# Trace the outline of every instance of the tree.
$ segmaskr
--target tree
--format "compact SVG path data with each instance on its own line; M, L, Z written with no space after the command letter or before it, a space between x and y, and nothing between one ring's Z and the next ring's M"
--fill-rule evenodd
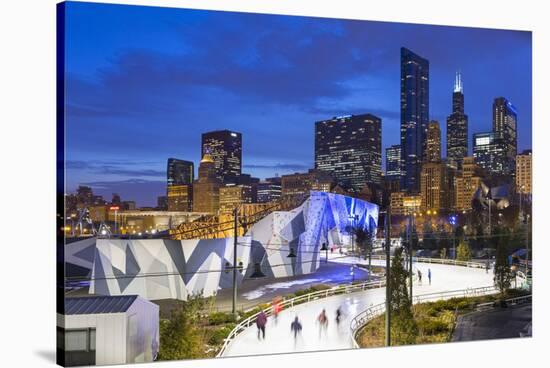
M359 228L354 231L357 246L366 259L368 255L368 278L370 281L372 253L374 237L372 232L367 229Z
M471 250L468 244L468 243L463 240L462 240L458 246L457 249L456 259L460 261L470 261L471 259Z
M391 322L391 329L392 345L415 344L418 329L412 311L412 302L408 294L407 281L409 274L403 265L403 248L398 248L395 252L394 257L391 264L389 285L390 289L390 309L392 317Z
M512 274L508 260L508 253L506 250L506 246L502 243L497 246L496 253L495 268L494 272L495 274L494 278L496 286L502 294L505 291L510 288L512 278Z
M201 312L208 303L208 300L200 296L190 296L188 300L182 304L180 309L172 311L170 319L163 319L160 323L160 347L158 360L178 360L204 357L205 336L204 330L200 328L199 323L201 319Z

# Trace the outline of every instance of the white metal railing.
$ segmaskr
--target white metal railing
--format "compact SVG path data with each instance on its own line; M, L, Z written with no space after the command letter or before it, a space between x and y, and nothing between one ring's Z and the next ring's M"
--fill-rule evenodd
M486 287L470 288L458 290L431 293L413 296L413 302L414 304L439 300L444 300L459 297L468 297L488 295L498 292L498 290L493 286L488 286ZM355 336L359 330L365 326L371 320L385 313L385 302L383 303L377 304L370 307L360 313L353 318L350 323L350 331L353 348L359 348L360 347L356 340Z
M306 294L280 302L283 309L314 300L340 294L355 292L385 286L385 280L380 280L351 285L339 286ZM260 312L258 312L248 317L242 321L233 329L225 340L217 356L222 357L230 343L243 331L254 323L256 318ZM413 257L413 262L442 264L478 268L485 268L487 264L476 262L467 262L448 259L425 258L421 257ZM385 260L385 256L372 256L372 260ZM272 313L272 308L267 308L263 310L269 317ZM352 329L352 339L356 345L353 330ZM373 306L361 313L365 313L370 309L378 306ZM459 292L457 291L451 291L448 293ZM371 312L375 312L374 308ZM353 322L357 316L351 321Z
M317 291L302 295L289 299L281 301L280 305L283 309L293 307L293 306L336 295L344 294L372 289L381 287L385 285L385 280L380 280L378 281L372 281L342 286L336 286L329 289ZM225 340L222 347L216 357L222 357L230 343L234 340L237 335L247 328L254 324L256 319L260 312L257 312L242 321L233 329ZM269 317L272 313L272 308L268 307L262 311Z

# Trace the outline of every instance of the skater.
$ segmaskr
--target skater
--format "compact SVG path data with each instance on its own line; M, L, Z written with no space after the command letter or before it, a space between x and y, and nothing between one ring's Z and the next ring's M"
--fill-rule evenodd
M267 317L263 310L258 315L256 319L256 323L258 330L258 339L263 338L265 341L265 328L267 321Z
M274 297L272 304L272 308L275 324L277 324L278 320L278 316L281 310L282 310L281 299L280 297L276 297L275 299Z
M419 284L422 284L422 274L420 270L418 268L418 272L417 270Z
M335 318L337 326L339 326L340 321L341 321L342 316L342 312L340 307L338 307L336 311L336 318Z
M317 321L319 324L319 337L321 337L321 333L324 331L326 335L326 333L328 325L328 320L325 309L323 309L319 316L318 315Z
M429 285L431 285L431 270L429 267L428 272Z
M485 266L486 274L488 274L490 267L490 263L487 259Z
M296 346L298 334L300 334L302 329L302 325L299 321L298 316L296 316L294 320L291 324L291 330L294 334L294 345Z

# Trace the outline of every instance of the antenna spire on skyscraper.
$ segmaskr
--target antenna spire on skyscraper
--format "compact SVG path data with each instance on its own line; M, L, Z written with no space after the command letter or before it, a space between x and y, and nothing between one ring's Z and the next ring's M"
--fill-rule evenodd
M456 73L455 80L454 88L454 92L463 92L463 88L461 78L461 73L459 69Z

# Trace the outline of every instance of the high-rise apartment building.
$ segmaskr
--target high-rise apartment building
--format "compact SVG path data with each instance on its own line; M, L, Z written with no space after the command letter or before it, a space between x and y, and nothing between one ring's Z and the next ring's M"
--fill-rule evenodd
M402 183L401 187L411 193L418 193L420 189L420 179L421 165L424 160L426 151L426 139L429 116L429 61L425 59L405 48L401 48L401 93L400 91L401 117L400 136L401 142L401 161Z
M339 185L348 190L358 192L366 185L370 183L381 184L382 157L381 144L381 119L371 114L362 114L337 117L315 123L315 168L331 175Z

